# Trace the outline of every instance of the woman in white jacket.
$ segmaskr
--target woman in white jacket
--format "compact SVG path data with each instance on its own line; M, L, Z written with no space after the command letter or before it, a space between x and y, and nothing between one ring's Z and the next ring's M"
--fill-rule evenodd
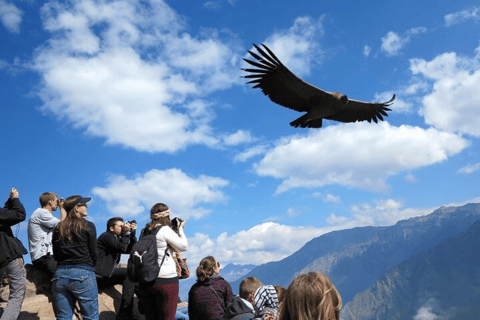
M166 204L158 203L152 207L150 216L151 222L146 225L146 229L152 230L161 225L162 227L156 234L158 255L158 262L161 266L159 274L157 279L150 283L140 284L141 298L145 314L145 320L156 319L174 320L177 306L177 301L179 290L179 285L174 258L173 251L183 252L187 250L188 242L184 232L185 221L182 221L178 229L178 234L172 230L170 219L170 210Z

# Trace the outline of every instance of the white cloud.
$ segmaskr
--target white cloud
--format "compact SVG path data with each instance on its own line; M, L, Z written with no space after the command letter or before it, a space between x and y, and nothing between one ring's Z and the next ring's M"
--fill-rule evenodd
M411 183L415 183L419 181L417 179L412 173L408 173L404 178L404 180Z
M266 145L257 145L247 149L246 150L235 155L234 160L236 162L245 162L249 159L255 156L265 154L268 148Z
M266 39L264 43L269 47L282 62L285 65L293 72L299 76L305 75L309 74L312 66L316 63L320 63L323 57L323 52L320 47L318 40L323 34L323 16L315 20L307 16L296 18L293 26L288 29L278 31Z
M367 57L370 55L371 50L372 50L370 46L366 45L365 44L363 51L364 56Z
M321 198L324 202L338 203L341 201L341 197L329 193L325 194L323 194L319 192L315 192L314 194L313 192L313 196L317 198Z
M442 319L446 319L445 316L447 315L442 315L442 317L433 312L433 308L438 309L437 304L438 306L438 302L433 298L430 298L417 312L417 313L413 318L413 320L431 320Z
M68 5L52 2L45 5L42 9L45 29L53 34L47 46L40 47L34 60L34 67L42 76L42 85L38 94L44 102L43 111L51 113L93 136L105 138L107 144L122 145L140 151L173 153L192 144L202 144L213 148L222 142L209 124L215 117L211 104L201 98L213 91L228 88L239 81L239 46L214 30L203 30L200 36L194 37L184 32L185 22L163 0L150 3L122 1L109 2L97 1L79 1Z
M457 171L457 173L464 174L471 174L480 170L480 163L476 163L474 164L468 165L461 168Z
M101 198L106 202L110 212L120 216L127 217L137 216L145 211L149 212L151 206L158 202L162 202L168 205L172 209L173 215L179 215L183 218L193 218L197 219L210 213L210 209L202 207L201 204L214 204L225 200L226 197L221 189L227 186L229 182L221 178L201 175L196 178L188 175L178 169L159 170L153 169L142 175L137 175L132 179L119 175L112 175L108 180L108 185L105 187L96 187L92 190L93 194Z
M392 225L401 220L430 213L435 209L431 208L402 208L401 203L392 199L375 201L374 205L366 204L359 204L350 208L353 217L345 217L332 214L325 220L330 226L322 228L317 228L310 226L288 226L272 222L268 222L257 225L247 230L243 230L229 236L227 233L223 233L216 238L211 239L208 235L201 233L196 233L194 237L189 237L189 249L184 256L195 265L205 256L212 255L223 264L229 263L244 264L260 264L280 260L296 252L306 243L312 239L332 231L365 226L385 226ZM297 214L297 210L289 209L293 212Z
M254 170L260 176L270 176L284 181L277 189L277 193L300 187L319 187L327 185L340 185L384 192L387 188L386 179L403 171L408 171L447 160L449 156L459 153L469 145L468 141L457 135L440 131L433 128L425 129L404 125L397 127L392 126L386 122L377 124L357 123L329 126L321 130L310 130L306 136L297 135L284 138L278 141L275 147L268 151L262 160L254 164Z
M223 138L225 145L234 146L236 146L240 144L254 142L256 139L252 134L251 132L243 130L238 130L237 132L226 136Z
M457 24L459 24L469 20L472 20L476 22L480 21L479 8L477 7L472 7L474 8L465 9L457 12L451 13L448 14L444 16L445 23L447 27Z
M22 21L22 11L12 3L8 3L4 0L0 0L0 19L2 23L6 29L13 33L19 33L20 29L20 25Z
M477 119L480 118L480 92L478 89L480 86L480 46L476 51L476 55L471 58L458 56L456 53L445 53L440 55L429 61L421 59L414 59L410 60L410 69L414 75L421 75L429 82L430 86L429 92L423 98L423 107L421 112L425 118L425 122L438 128L450 132L456 132L469 134L473 136L480 136L480 126L478 126Z
M413 28L409 30L402 35L397 34L397 33L392 31L388 32L386 36L381 39L382 43L381 46L381 50L389 56L394 56L399 55L404 46L411 41L411 36L426 32L428 30L423 27L416 27L418 28Z

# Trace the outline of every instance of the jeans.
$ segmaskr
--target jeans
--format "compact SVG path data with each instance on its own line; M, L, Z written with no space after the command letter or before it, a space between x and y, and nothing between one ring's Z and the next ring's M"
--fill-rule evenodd
M98 293L97 284L93 267L79 266L58 266L52 281L52 290L57 319L62 320L71 320L73 316L73 308L78 300L83 320L99 320Z
M26 286L26 271L24 267L24 262L22 257L19 257L0 269L0 273L2 280L4 275L9 278L10 282L10 292L7 305L0 319L5 320L17 319L20 313L22 304L24 299Z

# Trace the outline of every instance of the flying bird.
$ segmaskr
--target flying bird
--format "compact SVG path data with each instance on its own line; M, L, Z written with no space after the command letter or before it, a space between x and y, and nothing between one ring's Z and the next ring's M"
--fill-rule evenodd
M272 102L293 110L306 113L289 124L296 128L322 128L322 119L346 122L366 121L378 123L378 120L382 121L388 116L387 111L391 111L389 107L395 99L395 93L389 101L380 103L366 102L348 99L347 95L337 92L328 92L320 89L304 81L296 76L286 67L282 63L266 45L262 44L265 51L257 45L253 44L261 56L249 50L247 51L258 61L254 61L244 58L244 60L258 69L241 69L249 74L242 77L254 79L246 83L255 84L252 88L259 88Z

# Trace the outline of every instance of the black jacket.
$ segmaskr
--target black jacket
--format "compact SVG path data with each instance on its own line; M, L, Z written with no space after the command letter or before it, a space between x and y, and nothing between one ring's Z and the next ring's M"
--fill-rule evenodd
M252 310L245 304L239 296L235 296L233 300L228 304L224 315L219 319L224 320L228 319L233 320L248 320L253 319L255 315L254 314Z
M5 204L4 208L0 208L0 268L6 265L10 262L28 253L26 249L20 241L12 234L11 226L20 223L26 219L26 212L24 207L18 198L11 199L9 198Z
M106 231L99 236L97 240L98 252L98 260L95 269L96 274L105 277L110 277L118 264L122 254L129 254L133 246L137 241L135 235L135 231L131 232L123 233L119 236L109 231Z
M81 231L81 233L75 237L71 241L61 238L60 233L57 226L54 231L52 239L54 258L57 262L57 266L66 265L84 265L94 267L97 261L97 257L96 230L95 226L91 221L86 221L87 225L86 229Z

